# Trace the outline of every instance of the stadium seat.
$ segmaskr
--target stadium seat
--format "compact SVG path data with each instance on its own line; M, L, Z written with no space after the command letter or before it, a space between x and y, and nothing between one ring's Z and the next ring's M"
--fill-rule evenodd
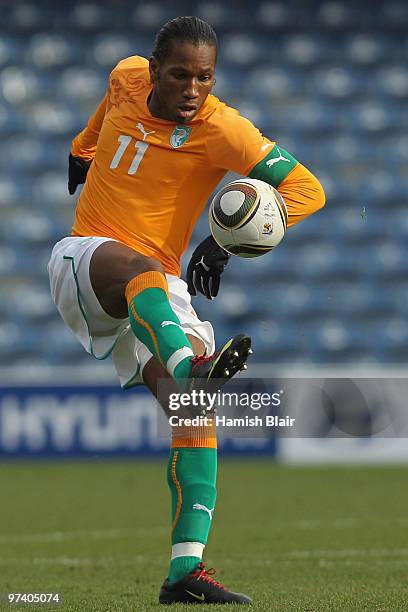
M399 29L408 26L408 7L406 3L398 0L397 1L385 2L380 3L378 15L378 20L382 23L384 28L390 30L394 28Z
M220 2L210 1L197 3L195 14L201 18L209 22L216 30L221 32L225 29L230 29L242 25L244 22L242 6L229 6Z
M389 294L384 294L378 295L378 290L376 286L371 283L369 279L361 275L358 283L351 280L336 283L329 286L327 290L327 300L326 302L327 310L332 316L336 316L341 320L351 320L359 321L392 313L393 305L393 300Z
M41 250L35 242L29 244L28 241L22 245L19 241L12 242L8 241L0 249L0 274L3 279L5 287L17 279L24 279L24 283L31 281L39 283L43 282L46 277L46 269L50 254L50 249L47 241L45 250ZM13 317L16 309L7 307L7 316ZM7 295L3 301L3 306L9 304L8 300L11 292L7 291ZM43 315L52 316L56 314L51 310ZM12 286L11 293L14 290Z
M289 126L292 135L297 134L306 135L315 133L321 135L324 133L331 133L335 131L336 122L335 121L336 114L329 107L323 105L316 100L310 100L299 103L296 107L296 113L291 110L287 113L286 121Z
M222 46L220 49L220 60L229 62L240 66L255 65L258 61L262 61L262 51L255 36L247 34L236 33L234 34L227 34L223 37Z
M85 100L90 100L93 104L96 98L102 99L105 94L107 85L107 77L105 78L97 71L90 68L77 68L68 68L61 72L56 84L56 91L62 102L70 101L74 98L78 102Z
M375 89L380 94L393 98L397 101L399 100L403 101L407 99L408 95L408 71L406 67L402 65L389 64L384 66L376 73L376 77L372 83L372 89Z
M382 280L384 283L388 283L405 279L408 272L408 268L407 249L402 246L391 237L369 248L369 254L371 266L368 272L370 275Z
M406 204L402 204L401 208L396 208L392 213L389 218L389 223L384 224L387 229L388 236L392 235L394 239L400 241L401 246L406 244L406 238L408 234L408 221L406 213Z
M70 25L74 28L86 31L96 31L101 28L108 28L111 24L114 13L114 9L105 3L101 4L96 2L78 2L74 5L70 15Z
M408 326L404 315L400 316L394 315L395 316L384 317L373 322L366 323L366 334L367 342L373 354L376 355L379 361L387 361L390 363L395 363L400 362L402 357L405 352L408 339Z
M3 236L4 241L15 246L26 246L31 244L38 245L48 244L54 235L54 226L55 222L47 216L43 210L25 210L21 208L15 210L13 214L8 215L7 220L7 232Z
M254 101L259 103L259 96L261 95L266 97L274 103L278 100L283 99L290 99L290 96L299 94L302 90L302 81L300 76L292 71L290 72L280 67L274 67L267 64L258 65L250 72L248 85L251 91L256 92L256 98L254 95Z
M216 82L213 90L214 94L222 99L226 99L230 100L234 96L240 99L246 88L246 80L241 69L234 64L224 63L223 65L217 68L216 77Z
M4 143L8 153L7 160L0 159L0 168L8 169L15 173L24 168L28 174L31 169L57 167L61 164L62 160L61 155L61 147L51 140L47 142L43 139L34 138L32 135L22 135L24 134L5 139Z
M362 179L358 187L360 193L364 193L366 200L373 205L380 202L394 202L403 201L406 197L406 186L396 172L391 169L379 169L374 176L365 175Z
M72 110L68 104L57 102L51 99L37 102L30 107L26 115L26 120L30 122L32 131L46 135L51 134L59 135L71 132L78 128L79 131L83 126L83 121L80 116Z
M248 119L255 124L262 130L265 131L270 122L270 115L266 107L261 104L257 104L255 101L248 99L241 99L236 106L241 115Z
M25 320L33 321L48 318L53 313L55 308L50 295L48 283L44 282L40 282L34 283L31 277L27 283L18 283L13 287L9 287L5 300L10 318L15 322L21 324ZM45 269L41 271L44 279L46 271ZM36 263L34 258L32 269ZM27 250L25 254L29 255Z
M364 133L380 134L387 134L392 130L396 131L400 128L401 122L401 114L395 108L384 105L380 100L376 101L368 100L362 102L350 105L340 120L341 127L346 131L351 131L355 134L359 134L360 139Z
M50 94L52 88L52 84L51 80L46 73L42 74L28 67L11 66L11 65L2 69L0 73L0 89L3 99L9 104L15 107L22 104L30 103L42 97L45 97Z
M52 12L51 5L41 4L32 2L12 3L7 10L2 15L2 19L4 26L8 26L11 30L15 29L19 32L31 32L36 33L36 30L40 30L45 24L49 23Z
M4 137L11 135L15 135L23 131L24 127L24 121L23 114L21 113L10 104L4 104L0 102L0 134ZM1 73L0 75L0 88L1 86Z
M272 252L262 257L256 258L242 259L235 257L232 258L228 266L228 274L235 282L239 283L241 279L247 277L257 279L259 286L265 292L265 280L271 280L273 289L274 283L293 277L296 267L296 254L295 250L282 243L279 247ZM285 237L285 242L290 238Z
M23 179L19 182L18 175L11 174L10 172L5 173L1 172L0 175L0 180L1 208L13 207L13 208L24 202L29 202L30 190L27 181ZM4 224L0 224L0 233L7 235L8 233L7 228Z
M328 215L326 226L326 236L331 240L335 241L340 246L347 248L361 245L362 241L367 244L370 243L374 244L383 238L385 228L388 224L381 211L380 212L375 208L356 205L340 211L331 211Z
M294 9L289 3L281 2L277 2L261 2L256 9L256 18L258 27L273 31L284 29L291 26L294 23L296 14Z
M19 358L25 358L34 356L38 353L39 344L37 344L35 335L30 328L24 329L16 323L10 321L0 322L0 364L4 366L10 365Z
M329 66L319 67L314 73L314 78L310 81L308 90L312 94L326 97L333 100L347 100L366 93L366 80L365 75L354 70L352 66L330 65Z
M40 32L32 37L25 49L25 61L28 65L32 65L41 70L60 68L78 60L78 56L75 46L70 44L66 37L61 33L55 34Z
M222 289L217 300L217 310L225 312L226 316L231 319L243 317L248 315L250 311L251 298L248 295L243 288L241 288L236 285L232 285L226 281L223 285Z
M40 356L49 362L52 360L57 364L75 364L84 357L83 353L84 349L72 333L66 326L61 325L61 320L58 319L48 324L42 334L41 341L39 348L39 352ZM58 342L55 342L55 338L58 338Z
M19 42L15 36L7 35L3 32L0 38L0 65L1 67L5 66L9 64L19 64L21 60L21 56L22 46Z
M275 363L279 365L293 361L300 349L300 336L294 326L290 325L283 326L272 319L266 319L255 322L248 321L245 331L251 336L254 349L254 360L265 363Z
M339 30L353 27L356 23L357 15L354 8L346 3L338 1L330 1L328 2L323 2L318 9L318 22L322 28L329 30Z
M367 347L367 340L358 324L352 325L349 322L345 323L336 318L322 318L306 328L304 334L308 348L308 352L315 363L324 363L328 364L341 362L357 364L363 362L371 361Z
M49 208L56 209L58 206L63 207L71 204L71 200L67 190L67 181L65 173L49 171L43 173L34 181L33 190L33 196L36 201L41 201L44 209Z
M7 245L2 245L0 248L0 274L2 278L6 278L9 276L14 276L19 273L20 268L21 264L16 250Z
M368 66L385 61L390 53L391 55L391 44L386 37L377 33L373 34L369 33L359 33L350 35L345 41L344 49L347 56L352 63L364 66Z
M320 145L326 162L331 163L348 163L355 164L363 162L368 162L372 163L376 158L377 153L376 143L369 140L371 139L363 140L358 138L351 133L336 134L334 138L328 138Z
M128 6L128 16L130 23L140 29L140 31L151 31L153 35L164 23L173 18L176 14L187 14L182 11L179 13L171 5L167 5L161 2L146 1L134 6L131 2Z
M330 43L318 35L302 34L289 34L282 42L282 49L284 60L290 64L305 66L314 65L318 63L323 56L327 62L331 53L333 53L333 48Z
M129 36L119 34L107 34L97 37L93 49L91 56L91 61L88 61L88 68L102 66L105 70L105 85L109 73L113 68L121 59L134 55L141 55L146 57L150 57L152 48L151 39L143 35Z
M391 166L398 167L394 164L403 164L404 168L408 159L408 130L401 129L400 133L385 137L381 144L381 147L376 148L377 158L378 161L386 159Z

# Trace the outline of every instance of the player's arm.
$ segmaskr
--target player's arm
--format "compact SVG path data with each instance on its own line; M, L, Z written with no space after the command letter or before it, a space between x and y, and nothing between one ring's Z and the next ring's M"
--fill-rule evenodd
M219 167L234 171L239 174L264 181L275 187L283 197L288 211L289 221L289 227L301 221L324 206L325 202L325 197L323 189L317 178L291 155L274 142L264 137L258 129L247 119L243 117L233 109L226 107L214 119L206 141L210 162Z
M292 226L306 218L324 206L325 202L325 196L323 188L318 180L306 167L301 164L289 153L275 144L269 152L247 175L251 178L258 179L268 183L277 189L284 199L288 213L288 227Z
M71 152L69 156L68 188L70 195L74 194L78 185L85 182L87 173L96 153L96 148L107 105L107 95L105 95L95 112L90 118L85 128L72 140Z
M291 155L263 136L255 126L233 109L225 107L224 111L214 116L207 133L206 144L209 163L217 167L267 182L277 188L284 199L288 212L288 227L292 226L310 215L324 206L325 198L323 189L317 178ZM210 235L194 251L187 270L187 276L189 292L193 295L199 292L211 299L217 295L220 282L220 277L228 261L228 255Z

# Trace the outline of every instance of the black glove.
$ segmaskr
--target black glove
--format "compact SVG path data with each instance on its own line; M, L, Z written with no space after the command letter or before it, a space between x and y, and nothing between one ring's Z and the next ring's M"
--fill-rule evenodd
M70 195L74 194L76 190L78 185L85 183L87 174L92 161L86 161L79 157L74 156L70 153L69 158L68 183L68 190Z
M217 296L220 283L220 277L226 266L231 255L219 246L211 235L200 243L193 253L187 269L187 276L188 290L191 295L195 296L197 292L201 293L209 299L212 299Z

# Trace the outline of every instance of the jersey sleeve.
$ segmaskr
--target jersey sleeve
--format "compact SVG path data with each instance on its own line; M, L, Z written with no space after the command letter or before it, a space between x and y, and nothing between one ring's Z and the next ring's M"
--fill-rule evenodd
M87 161L91 161L95 156L98 139L101 128L105 115L107 107L107 93L94 113L88 121L87 126L73 139L71 149L72 155L80 157Z
M323 188L317 178L304 166L297 161L292 155L282 148L275 145L257 165L249 172L249 177L267 182L277 189L284 199L288 213L288 228L303 220L324 206L325 202L325 196Z
M208 157L212 166L246 176L257 163L264 158L267 152L273 147L275 143L265 138L257 128L250 121L239 114L239 112L223 104L221 108L217 110L208 122L206 144Z
M319 181L306 167L298 163L280 184L277 188L285 202L288 213L288 227L291 227L303 220L321 208L325 205L325 194L322 186Z

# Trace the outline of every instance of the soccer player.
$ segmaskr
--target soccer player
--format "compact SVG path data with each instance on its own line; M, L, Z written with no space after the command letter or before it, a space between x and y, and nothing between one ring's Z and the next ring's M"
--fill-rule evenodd
M151 59L135 56L120 61L110 74L107 93L84 130L73 139L69 165L69 191L72 195L79 184L86 183L78 200L72 234L55 244L49 264L51 291L59 313L89 353L101 360L110 354L124 389L143 382L156 396L159 379L172 378L180 389L191 389L197 380L227 379L243 368L250 350L250 338L240 333L215 354L212 324L200 321L192 308L186 283L180 278L180 260L196 223L217 183L229 170L265 181L278 188L287 205L290 227L325 205L323 189L317 179L290 154L262 135L252 123L210 93L214 82L218 40L210 25L196 17L178 17L165 24L158 33ZM250 603L250 597L230 591L213 579L201 560L215 509L217 457L215 430L212 426L172 432L172 445L168 467L168 481L172 498L172 549L168 576L160 589L160 603ZM188 269L189 293L200 292L210 298L215 297L228 255L209 237L195 251Z

